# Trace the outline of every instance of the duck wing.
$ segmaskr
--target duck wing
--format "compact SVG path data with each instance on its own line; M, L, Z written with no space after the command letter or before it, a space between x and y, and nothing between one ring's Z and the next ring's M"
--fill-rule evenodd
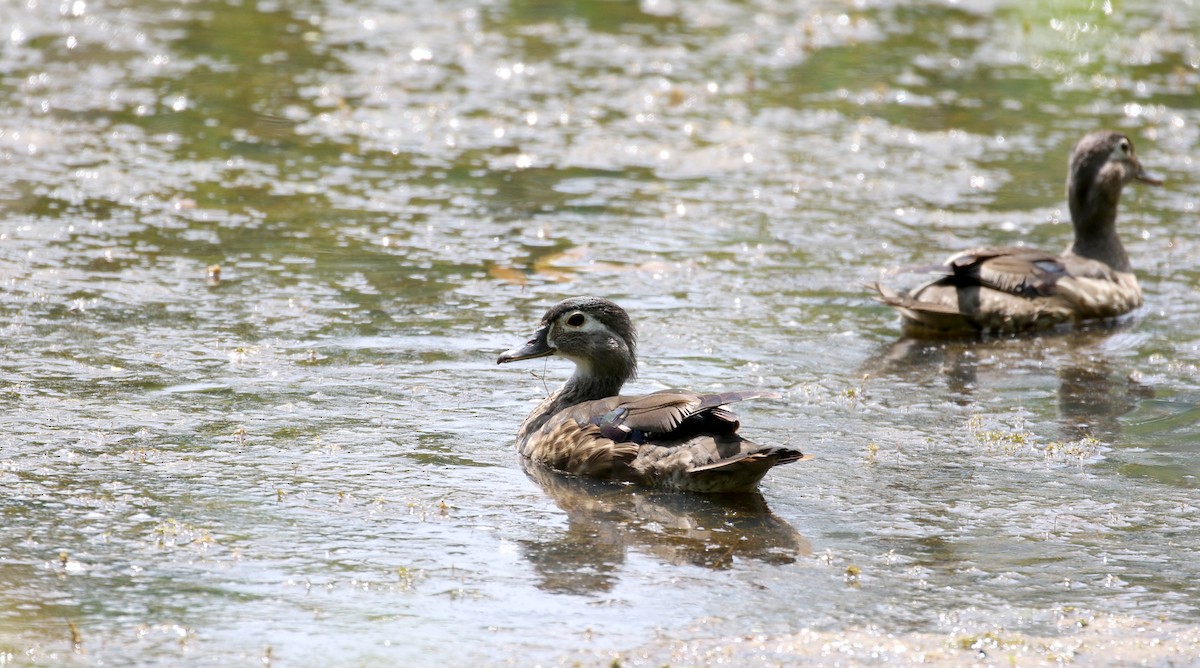
M1071 274L1067 265L1062 257L1035 249L1020 247L987 247L973 249L956 254L947 260L946 265L952 273L942 280L951 282L958 286L976 285L1027 298L1045 297L1055 293L1057 281Z
M630 441L643 442L650 437L669 440L684 439L694 434L707 431L720 434L734 434L740 425L735 414L723 408L727 404L755 398L778 398L777 394L760 391L747 391L705 394L679 389L669 389L638 396L620 396L582 403L563 411L560 415L581 424L591 424L597 426L603 436L618 442Z

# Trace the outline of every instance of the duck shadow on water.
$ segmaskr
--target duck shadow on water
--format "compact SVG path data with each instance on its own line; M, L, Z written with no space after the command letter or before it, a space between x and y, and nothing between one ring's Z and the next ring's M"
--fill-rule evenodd
M523 554L540 578L539 589L560 593L581 594L609 591L618 583L630 549L676 565L688 564L716 570L731 568L739 560L751 559L773 564L786 564L811 553L810 543L785 521L772 514L760 492L710 495L652 489L562 475L530 460L522 460L525 471L566 514L567 528L560 534L544 539L523 541Z
M1114 365L1107 350L1130 346L1126 339L1132 337L1131 321L1126 320L1078 329L1031 335L975 339L922 339L905 337L886 345L861 365L860 372L871 377L890 377L929 389L944 383L950 401L963 405L975 403L978 390L1012 385L1010 378L1014 373L1054 373L1057 382L1056 397L1061 425L1069 435L1102 437L1118 434L1121 430L1120 418L1136 409L1143 401L1154 397L1154 390Z

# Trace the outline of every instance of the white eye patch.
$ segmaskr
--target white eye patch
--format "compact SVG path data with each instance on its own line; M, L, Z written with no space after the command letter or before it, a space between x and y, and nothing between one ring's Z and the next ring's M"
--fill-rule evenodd
M553 336L554 332L566 332L603 333L612 336L611 331L599 320L579 311L574 311L559 319L547 335L547 343L553 347L557 347L554 342ZM577 321L581 316L584 320L578 327L567 323Z
M1108 159L1111 161L1120 161L1129 157L1132 152L1131 145L1126 141L1123 140L1118 142L1111 152Z

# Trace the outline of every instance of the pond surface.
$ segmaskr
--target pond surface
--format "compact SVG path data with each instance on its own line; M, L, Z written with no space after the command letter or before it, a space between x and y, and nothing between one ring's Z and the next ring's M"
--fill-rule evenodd
M0 514L0 665L658 665L1056 663L1173 665L1200 652L1200 181L1200 12L1192 0L1097 3L709 0L172 2L0 0ZM641 375L628 390L762 388L783 396L739 406L747 437L804 449L814 460L775 469L751 498L721 499L626 489L524 471L512 448L517 426L536 401L571 372L562 360L496 366L498 353L526 339L549 304L579 294L605 295L626 307L641 330ZM1144 308L1116 325L1038 338L924 344L900 340L897 316L869 299L864 284L968 246L1017 242L1058 249L1070 236L1063 192L1067 151L1082 134L1102 126L1125 130L1165 188L1130 187L1122 203L1121 230L1147 296Z

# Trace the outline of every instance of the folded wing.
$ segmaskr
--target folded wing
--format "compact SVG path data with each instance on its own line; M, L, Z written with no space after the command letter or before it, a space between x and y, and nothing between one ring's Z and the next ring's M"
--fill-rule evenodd
M1019 247L990 247L969 250L949 258L946 264L952 270L952 274L943 280L952 282L958 286L977 285L1028 298L1048 296L1055 292L1058 280L1069 275L1068 269L1060 257L1039 250Z
M603 435L617 441L673 440L684 439L698 432L710 431L721 434L735 434L739 425L736 415L722 407L730 403L756 398L774 398L779 396L771 392L750 391L704 394L678 389L669 389L638 396L622 396L582 403L560 413L552 422L562 419L570 419L579 424L591 424L597 426Z

